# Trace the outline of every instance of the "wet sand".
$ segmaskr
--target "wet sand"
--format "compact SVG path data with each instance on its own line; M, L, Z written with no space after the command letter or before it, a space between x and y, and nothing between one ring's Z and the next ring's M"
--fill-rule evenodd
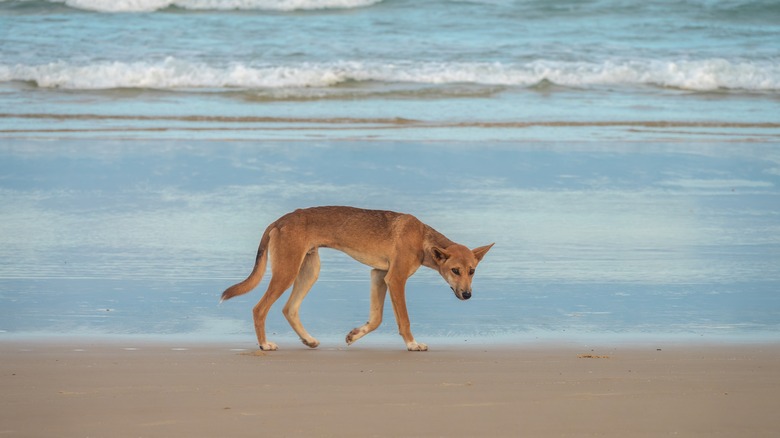
M545 345L466 347L433 345L428 353L410 353L393 346L327 347L314 350L286 344L277 352L259 352L245 345L225 344L191 345L113 341L0 341L0 401L0 435L20 437L55 436L69 437L284 436L668 436L773 436L780 427L780 345L671 345L657 344L607 346Z

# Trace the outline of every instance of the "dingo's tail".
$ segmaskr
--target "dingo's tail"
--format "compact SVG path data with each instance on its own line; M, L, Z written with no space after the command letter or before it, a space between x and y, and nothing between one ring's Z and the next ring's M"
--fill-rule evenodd
M220 303L235 296L242 295L249 292L257 286L263 278L266 268L268 256L268 246L270 239L270 231L275 224L271 224L263 234L258 250L255 264L251 273L245 280L228 288L222 293Z

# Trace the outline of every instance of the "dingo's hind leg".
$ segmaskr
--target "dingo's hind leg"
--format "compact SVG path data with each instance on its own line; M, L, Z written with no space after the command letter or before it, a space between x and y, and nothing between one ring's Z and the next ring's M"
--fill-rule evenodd
M268 287L264 295L253 309L253 315L258 344L262 350L275 350L279 347L275 344L266 340L265 321L270 308L283 293L292 286L301 267L306 250L289 245L277 245L278 240L277 233L272 233L271 242L271 252L272 276Z
M306 296L317 279L320 269L320 259L316 249L306 255L294 283L292 293L283 310L285 316L291 326L298 335L304 344L312 348L316 348L320 343L307 332L300 321L299 314L299 309L302 301Z
M261 349L267 351L277 350L277 344L267 341L265 331L265 320L270 309L273 304L292 284L294 280L294 276L286 275L279 275L274 273L272 277L268 288L265 294L253 309L253 314L254 322L258 343Z
M387 290L387 285L385 281L385 276L387 275L387 271L375 269L371 271L370 313L368 322L362 326L354 329L347 335L346 340L347 344L349 345L376 329L380 325L382 321L384 304Z

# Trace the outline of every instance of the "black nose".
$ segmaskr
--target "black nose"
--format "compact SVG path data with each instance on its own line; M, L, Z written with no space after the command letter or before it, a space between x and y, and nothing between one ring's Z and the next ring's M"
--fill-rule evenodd
M472 295L471 292L467 291L464 291L462 294L463 299L465 300L469 299Z

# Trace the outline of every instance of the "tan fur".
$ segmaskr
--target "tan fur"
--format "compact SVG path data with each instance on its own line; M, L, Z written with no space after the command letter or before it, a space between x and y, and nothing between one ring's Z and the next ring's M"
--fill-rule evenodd
M471 250L452 241L411 215L388 211L370 210L337 206L302 209L286 214L268 226L263 235L258 249L255 266L247 279L226 289L221 296L223 301L248 292L258 285L263 276L270 253L272 268L272 276L265 294L253 309L254 323L259 345L262 350L277 350L277 345L266 340L265 319L273 303L292 285L293 291L282 312L306 346L316 348L320 343L308 333L300 322L298 312L301 303L318 277L320 266L318 247L338 249L371 268L371 300L369 320L366 324L351 331L346 338L347 343L351 344L378 327L381 323L385 298L388 288L399 331L409 351L426 351L427 345L416 342L411 332L405 297L406 280L422 265L439 272L459 299L464 300L471 297L471 283L474 270L493 244Z

